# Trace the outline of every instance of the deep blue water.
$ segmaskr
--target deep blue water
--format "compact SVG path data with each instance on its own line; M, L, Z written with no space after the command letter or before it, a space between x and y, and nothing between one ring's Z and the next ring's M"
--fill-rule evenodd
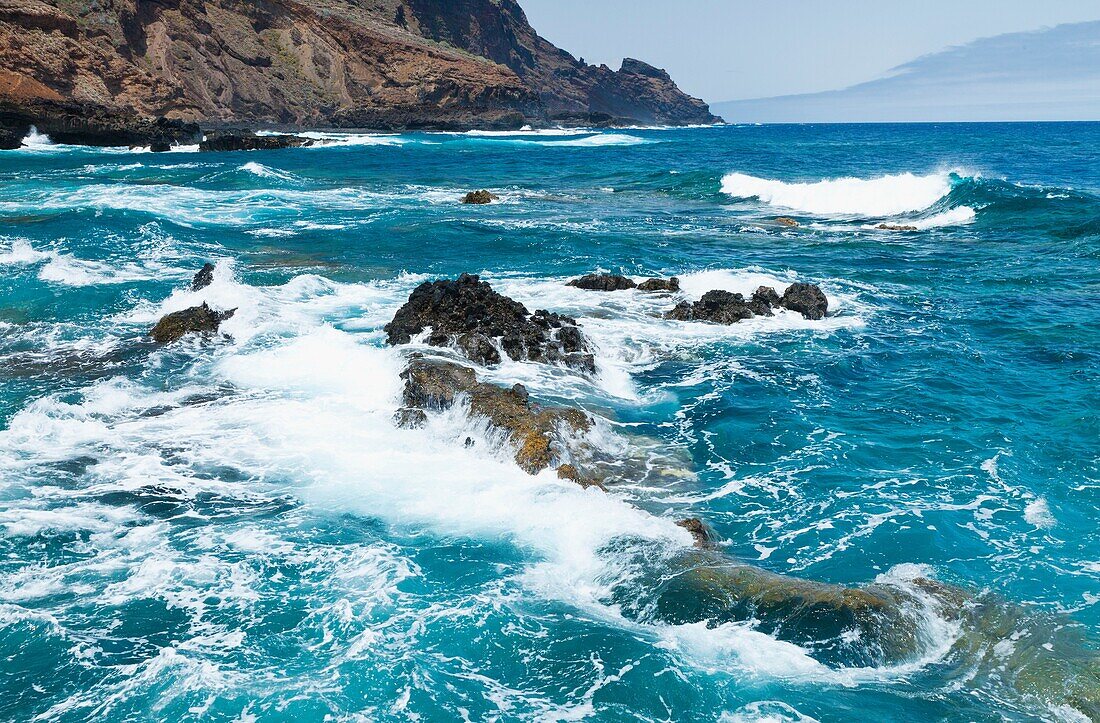
M950 720L1078 720L1061 673L1017 674L1017 663L1032 654L1090 659L1100 608L1100 124L777 126L559 134L352 136L333 146L268 152L155 154L41 145L0 154L0 715L7 720ZM479 373L502 383L524 382L537 400L581 405L599 418L599 441L623 461L608 494L520 471L490 437L456 411L433 419L426 430L395 429L403 351L385 347L381 328L419 282L467 271L529 306L573 314L599 349L596 381L538 364L509 364ZM897 659L867 661L856 639L840 657L747 621L675 625L635 611L626 594L647 584L628 550L689 543L673 521L690 515L707 521L727 555L781 574L857 587L927 576L1010 613L1011 624L970 630L923 610L921 648ZM727 327L664 321L659 313L716 287L741 292L798 281L818 282L830 298L830 317L812 322L788 312ZM143 335L162 314L202 302L239 311L224 327L227 337L154 349ZM563 282L589 270L681 277L680 297L577 291ZM190 293L189 276L207 260L219 263L213 286ZM502 200L484 208L459 205L462 193L490 187ZM1081 635L1080 646L1049 642L1054 628ZM1074 682L1100 696L1095 667ZM880 222L917 227L915 231L878 230Z

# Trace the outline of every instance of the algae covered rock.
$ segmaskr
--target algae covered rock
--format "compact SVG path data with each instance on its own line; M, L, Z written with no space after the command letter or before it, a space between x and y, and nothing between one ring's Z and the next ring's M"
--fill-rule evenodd
M479 382L473 370L451 362L413 357L401 376L405 381L403 399L407 409L444 409L453 405L460 395L465 395L469 402L471 415L486 420L490 426L505 433L516 448L515 462L532 475L562 462L563 455L575 444L577 437L590 429L593 421L579 409L544 407L532 403L525 388L518 384L510 388ZM401 410L401 420L409 417L412 413ZM582 476L574 468L572 472L580 483Z
M499 196L483 189L467 193L462 200L462 204L475 205L484 205L492 203L495 200L499 200Z
M156 343L164 345L178 340L187 334L196 333L210 334L216 332L223 321L232 317L236 310L218 311L212 310L205 302L201 305L169 314L161 318L149 334Z

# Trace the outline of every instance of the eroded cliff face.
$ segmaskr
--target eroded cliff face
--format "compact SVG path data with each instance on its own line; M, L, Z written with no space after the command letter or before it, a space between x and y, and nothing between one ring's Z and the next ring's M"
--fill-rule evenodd
M391 129L508 128L552 122L557 117L630 119L638 122L679 124L714 122L705 104L680 92L667 74L638 61L627 60L620 71L585 65L537 35L513 0L97 0L0 0L0 119L10 125L15 119L37 115L49 128L53 114L65 115L70 124L86 113L156 116L218 124L273 124Z

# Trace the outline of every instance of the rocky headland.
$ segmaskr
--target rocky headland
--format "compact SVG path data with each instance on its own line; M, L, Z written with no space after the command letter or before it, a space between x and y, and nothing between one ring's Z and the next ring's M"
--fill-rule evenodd
M280 128L327 127L381 130L517 129L523 126L574 125L693 124L718 122L705 103L681 92L666 72L638 60L626 59L618 70L584 63L537 35L516 0L313 0L243 3L232 0L127 0L105 4L72 3L62 0L0 0L0 147L16 147L32 126L58 143L146 146L158 151L175 144L199 144L204 130L243 126Z

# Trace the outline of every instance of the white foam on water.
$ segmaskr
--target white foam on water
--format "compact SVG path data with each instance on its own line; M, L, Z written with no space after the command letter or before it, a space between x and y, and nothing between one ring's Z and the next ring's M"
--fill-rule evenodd
M283 181L291 181L296 180L294 176L287 172L272 168L256 162L249 162L239 167L238 170L249 173L258 177L275 179Z
M322 148L330 146L392 146L397 147L405 145L412 139L393 134L358 134L352 133L318 132L309 131L296 134L301 137L315 140L321 142L313 146L307 146L307 148Z
M1046 529L1054 527L1058 522L1052 513L1045 498L1040 497L1032 501L1027 504L1024 513L1025 520L1030 524L1041 529Z
M41 252L34 249L29 242L23 239L13 239L7 251L0 251L0 265L13 266L19 266L35 264L50 258L50 254L45 252Z
M848 178L827 179L814 182L790 182L761 178L741 173L730 173L722 179L722 192L736 198L755 198L770 206L818 215L849 215L875 217L886 217L927 209L951 191L951 175L948 171L920 176L910 173L891 175L868 179Z

